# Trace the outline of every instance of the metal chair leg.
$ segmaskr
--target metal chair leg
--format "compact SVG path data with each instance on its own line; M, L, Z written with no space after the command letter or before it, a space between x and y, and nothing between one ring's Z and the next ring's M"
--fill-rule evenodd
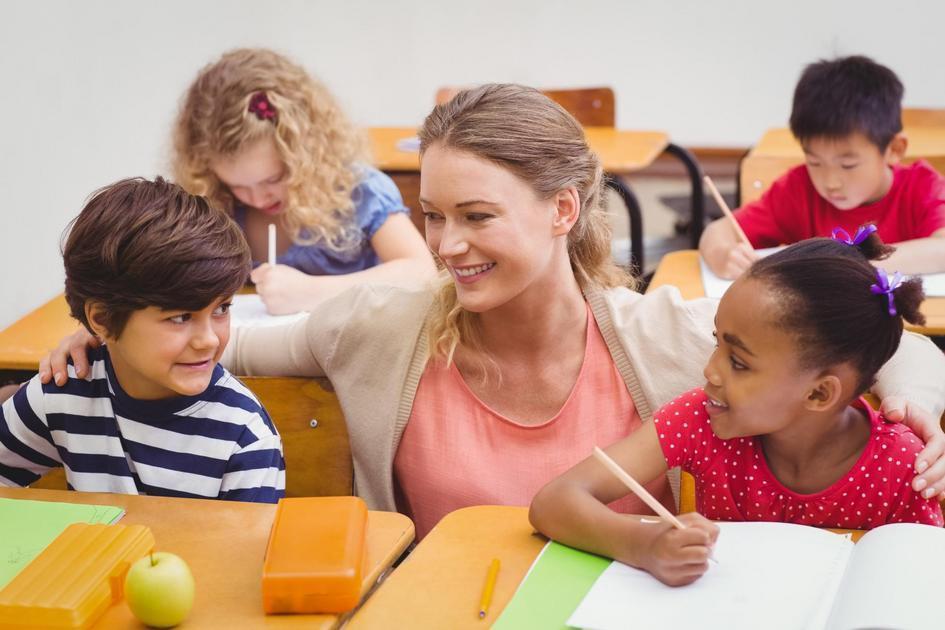
M629 220L630 252L629 260L629 270L635 277L639 277L644 267L644 261L642 213L638 199L627 184L617 176L610 174L605 174L605 186L616 191L621 198L627 209Z
M704 226L705 216L705 202L702 179L703 175L702 170L697 160L689 151L670 142L664 151L674 156L682 162L686 169L691 181L691 215L689 229L692 249L697 249Z

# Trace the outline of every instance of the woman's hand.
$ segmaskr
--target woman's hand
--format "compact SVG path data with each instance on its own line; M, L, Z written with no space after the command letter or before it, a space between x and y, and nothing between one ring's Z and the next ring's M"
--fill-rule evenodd
M687 528L679 530L665 521L651 526L664 529L653 540L649 547L643 555L642 567L668 586L680 586L692 583L704 574L708 569L708 562L719 531L718 526L698 513L686 513L678 517Z
M74 367L77 377L84 378L89 372L88 350L99 347L102 343L83 327L61 340L58 346L40 360L39 369L40 380L43 384L47 384L53 379L58 386L64 385L68 379L67 364L70 357L72 358Z
M940 500L945 499L945 434L938 419L924 409L896 396L890 396L883 400L880 410L884 417L892 421L901 422L907 426L927 444L916 458L915 467L917 474L912 483L913 489L927 499L937 495Z
M314 286L317 276L310 276L294 268L282 264L272 265L265 263L254 269L251 275L251 280L256 284L256 292L261 298L269 313L275 315L288 314L306 310L314 295Z

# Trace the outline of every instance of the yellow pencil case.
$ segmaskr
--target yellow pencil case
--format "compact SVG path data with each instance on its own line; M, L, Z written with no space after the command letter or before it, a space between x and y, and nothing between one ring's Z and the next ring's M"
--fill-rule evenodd
M131 564L154 550L155 541L150 529L142 525L98 524L77 523L70 525L0 591L0 630L82 628L90 626L112 605L122 599L124 578Z

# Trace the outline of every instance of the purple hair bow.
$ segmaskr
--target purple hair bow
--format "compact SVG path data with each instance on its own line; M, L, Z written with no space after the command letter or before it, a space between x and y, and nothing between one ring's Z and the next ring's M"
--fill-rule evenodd
M877 231L876 225L869 224L859 227L856 231L852 239L847 231L839 227L833 229L832 234L832 238L837 241L852 246L857 246L864 242L871 234Z
M877 271L877 283L870 286L871 293L878 295L885 294L888 300L888 311L890 316L897 315L894 298L894 292L901 284L903 279L901 273L897 271L894 275L891 282L884 269L879 268Z

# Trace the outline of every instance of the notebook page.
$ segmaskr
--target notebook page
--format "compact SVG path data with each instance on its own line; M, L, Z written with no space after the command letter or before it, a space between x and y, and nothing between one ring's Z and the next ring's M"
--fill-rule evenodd
M706 297L719 299L731 285L732 281L723 279L717 276L710 270L701 255L699 261L701 278ZM919 275L923 281L923 287L927 297L945 297L945 273ZM757 250L760 255L766 255L781 248L771 248L769 249Z
M261 298L258 294L239 294L234 296L230 310L231 327L250 327L275 326L289 324L306 317L309 313L303 312L286 315L269 315Z
M892 524L882 526L865 534L857 544L848 564L847 573L837 595L833 613L827 626L828 630L850 630L862 628L906 628L910 630L936 630L945 627L941 605L942 591L942 572L945 565L945 530L933 526L914 524Z
M939 273L935 274L926 274L921 276L923 280L923 286L927 297L945 297L945 273Z
M668 587L646 572L615 562L600 577L568 621L569 625L598 630L615 630L631 626L664 630L687 629L797 630L808 627L825 601L832 601L835 588L853 545L848 539L824 530L782 523L719 523L720 533L714 555L718 562L710 564L708 572L693 584L683 587Z
M700 273L705 295L706 297L720 299L731 285L733 281L720 278L711 271L701 256L699 257ZM773 247L771 248L763 248L755 251L762 257L783 249L783 247Z

